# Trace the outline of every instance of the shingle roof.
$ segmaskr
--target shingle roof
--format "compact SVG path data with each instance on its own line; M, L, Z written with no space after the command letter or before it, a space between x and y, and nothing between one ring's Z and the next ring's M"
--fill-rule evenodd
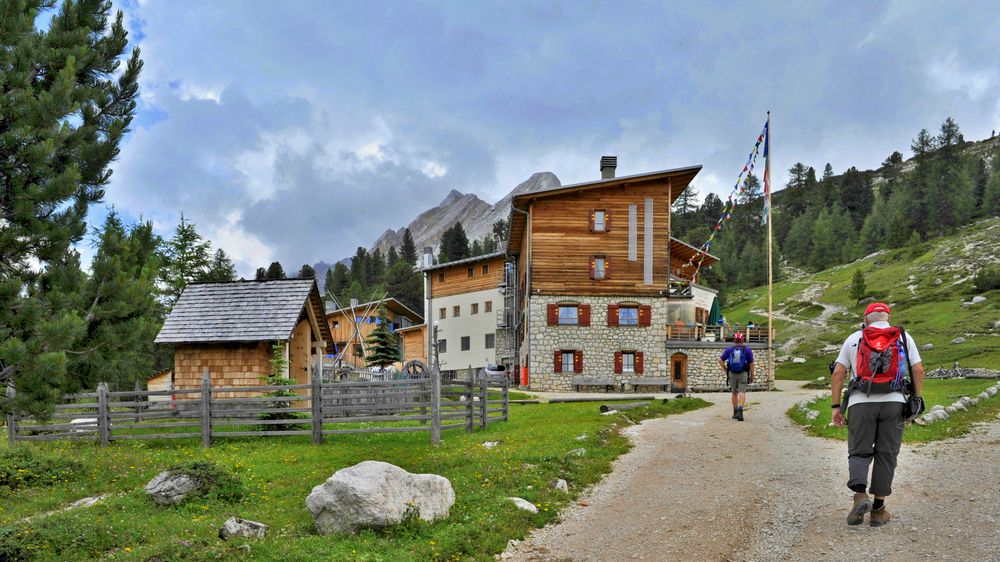
M178 343L288 340L313 292L315 300L319 303L319 296L314 279L285 279L280 280L190 284L186 287L170 313L155 340L156 343ZM324 320L320 307L319 318Z

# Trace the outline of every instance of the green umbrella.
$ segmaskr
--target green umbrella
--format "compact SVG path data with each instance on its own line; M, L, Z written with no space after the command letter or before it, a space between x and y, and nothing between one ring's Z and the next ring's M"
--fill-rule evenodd
M721 315L719 301L717 295L713 300L711 307L707 324L710 325L716 325L720 321Z

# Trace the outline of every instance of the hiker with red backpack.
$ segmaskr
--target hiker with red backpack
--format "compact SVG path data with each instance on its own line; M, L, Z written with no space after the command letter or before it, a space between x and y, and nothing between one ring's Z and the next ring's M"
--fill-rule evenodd
M922 390L924 371L916 344L903 328L889 325L890 309L885 303L872 303L865 310L863 328L850 335L843 344L832 375L833 424L843 427L847 411L849 480L847 485L854 493L853 506L846 519L849 525L862 524L866 513L871 512L870 525L874 528L889 523L892 517L885 508L885 499L890 493L905 424L923 412ZM845 396L841 399L844 376L849 369L852 373ZM869 467L872 463L871 484L868 488Z
M727 384L732 390L733 419L744 421L743 413L748 385L753 382L755 371L753 352L745 343L745 334L738 330L734 335L734 345L727 348L720 357L719 363L727 378Z

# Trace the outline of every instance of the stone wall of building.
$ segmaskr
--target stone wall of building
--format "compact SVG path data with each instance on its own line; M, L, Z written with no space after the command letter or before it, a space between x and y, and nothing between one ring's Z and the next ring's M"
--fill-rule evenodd
M665 346L665 324L667 316L667 298L644 298L637 301L633 296L609 297L583 296L577 297L532 295L528 314L530 345L529 368L529 389L539 391L573 391L571 381L574 376L614 376L617 387L638 377L664 377L669 376ZM586 326L547 325L547 304L574 302L591 305L591 325ZM652 306L650 327L628 326L608 326L608 304L635 303ZM622 350L644 352L644 374L614 373L614 353ZM559 350L577 350L583 350L583 369L581 373L566 372L554 373L554 351ZM595 386L587 390L601 390Z
M718 362L723 351L731 344L727 343L705 342L690 342L668 341L666 347L668 356L672 356L677 353L684 353L688 356L687 379L688 389L693 392L704 391L715 391L727 389L726 378ZM768 390L768 361L766 344L748 344L754 353L755 369L755 382L749 386L751 390Z

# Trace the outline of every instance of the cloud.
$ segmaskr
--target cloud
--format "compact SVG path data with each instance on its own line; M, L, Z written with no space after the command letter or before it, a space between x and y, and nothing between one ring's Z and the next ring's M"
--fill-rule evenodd
M946 58L933 60L927 67L927 74L934 88L943 91L961 92L971 100L977 100L994 88L997 82L997 72L995 68L971 68L961 59L956 51L952 51Z

